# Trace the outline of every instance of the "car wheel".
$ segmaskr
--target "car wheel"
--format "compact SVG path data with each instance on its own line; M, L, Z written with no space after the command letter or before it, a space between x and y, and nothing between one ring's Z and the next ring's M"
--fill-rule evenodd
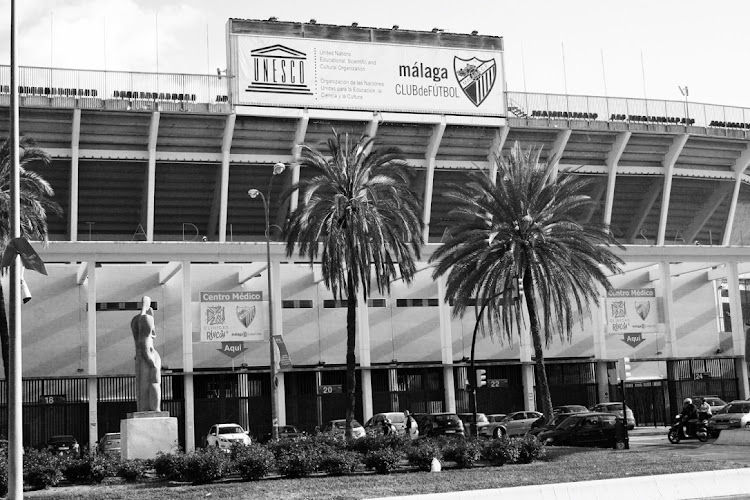
M495 439L499 439L505 436L505 432L500 428L496 428L493 433L493 438Z
M614 448L617 450L624 450L625 448L625 442L621 440L617 440L615 443Z

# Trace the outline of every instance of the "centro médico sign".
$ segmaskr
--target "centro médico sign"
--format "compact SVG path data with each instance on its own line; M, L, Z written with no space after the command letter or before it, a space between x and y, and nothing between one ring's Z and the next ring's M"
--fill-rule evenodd
M268 339L267 333L268 329L264 312L268 303L263 301L263 294L259 291L241 292L200 292L200 306L201 342L263 341Z

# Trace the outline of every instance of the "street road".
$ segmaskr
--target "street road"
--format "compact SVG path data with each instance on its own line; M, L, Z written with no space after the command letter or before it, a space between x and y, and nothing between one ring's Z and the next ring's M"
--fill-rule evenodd
M670 444L665 433L663 435L649 436L631 436L629 440L631 450L638 450L642 451L650 449L659 450L678 451L690 456L705 457L715 460L720 459L730 460L750 465L750 446L714 445L715 439L709 439L706 443L702 443L695 439L684 440L677 444Z

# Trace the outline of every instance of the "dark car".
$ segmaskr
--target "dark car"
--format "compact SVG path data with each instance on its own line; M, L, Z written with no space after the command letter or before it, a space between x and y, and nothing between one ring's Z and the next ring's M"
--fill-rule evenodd
M548 423L545 417L541 417L531 424L531 428L526 434L532 436L537 436L543 432L552 430L554 429L565 420L575 413L555 413L550 421Z
M121 454L121 433L106 433L100 440L98 444L98 448L101 453L105 454L109 454L117 456Z
M305 435L305 433L299 430L296 426L290 425L278 426L278 435L279 439L296 439L301 437Z
M443 436L458 436L463 437L465 436L463 423L456 413L436 413L432 414L416 414L414 415L419 427L419 435L428 437Z
M572 414L554 429L540 433L537 439L548 445L573 446L606 447L621 449L625 446L622 420L612 413L596 413L591 412Z
M46 447L51 453L65 456L69 456L77 458L80 457L80 449L79 444L74 436L70 435L58 435L56 436L52 436L47 442Z
M596 405L590 409L594 412L602 412L615 414L618 418L623 418L623 404L620 402L605 402ZM634 429L636 424L633 412L629 407L626 407L626 413L628 429Z

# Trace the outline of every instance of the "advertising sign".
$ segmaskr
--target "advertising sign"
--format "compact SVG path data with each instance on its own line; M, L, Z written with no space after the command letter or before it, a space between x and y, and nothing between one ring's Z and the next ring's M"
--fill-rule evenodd
M236 58L231 58L236 82L234 101L238 104L317 107L370 110L505 116L503 91L504 81L501 51L482 51L470 49L419 46L263 36L243 34L233 35Z
M255 291L253 292L200 292L200 306L201 342L233 342L261 341L268 338L266 333L267 329L264 311L263 292Z
M607 293L606 303L607 325L607 333L614 334L637 333L652 333L658 330L658 316L656 296L654 288L640 288L638 289L616 289Z

